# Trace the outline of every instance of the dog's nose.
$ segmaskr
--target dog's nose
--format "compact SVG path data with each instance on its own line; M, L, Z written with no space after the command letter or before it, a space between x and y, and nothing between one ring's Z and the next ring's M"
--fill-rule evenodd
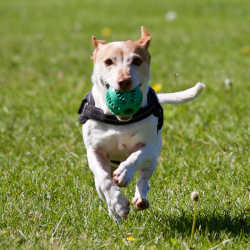
M121 80L118 82L118 84L119 88L124 91L130 90L132 83L132 79L130 78L126 78Z

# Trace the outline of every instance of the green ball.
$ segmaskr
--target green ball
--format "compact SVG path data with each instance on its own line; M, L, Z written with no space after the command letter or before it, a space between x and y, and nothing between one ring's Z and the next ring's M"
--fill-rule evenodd
M119 116L124 117L130 116L136 113L139 109L141 105L143 97L142 93L139 87L137 87L130 91L123 92L116 90L112 87L110 86L106 94L106 104L112 113Z

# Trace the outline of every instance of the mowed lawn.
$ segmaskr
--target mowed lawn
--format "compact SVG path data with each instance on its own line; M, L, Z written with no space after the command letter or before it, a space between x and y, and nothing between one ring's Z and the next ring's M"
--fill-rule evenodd
M250 2L246 0L182 0L156 1L68 0L1 0L0 5L0 249L197 249L249 249L249 197L250 193L249 174L250 74ZM153 37L150 49L152 56L152 78L151 85L160 84L162 91L171 92L185 89L200 81L205 82L207 86L201 96L191 103L180 105L169 105L165 107L165 121L163 129L163 147L157 168L151 180L151 188L149 193L150 209L137 213L132 207L128 219L118 227L108 215L106 207L97 195L92 174L88 167L77 112L81 100L92 85L90 80L92 68L90 57L93 49L90 40L91 34L108 41L134 39L139 38L141 25L145 26ZM189 196L194 189L199 192L197 220L194 238L190 241L194 205ZM123 192L131 200L133 196L135 179Z

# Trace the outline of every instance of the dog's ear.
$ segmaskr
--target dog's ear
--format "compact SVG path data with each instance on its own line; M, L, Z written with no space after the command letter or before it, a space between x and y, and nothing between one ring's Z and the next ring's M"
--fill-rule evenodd
M97 37L93 36L91 38L92 43L96 50L100 44L106 44L106 41L104 40L96 40L96 38Z
M138 42L142 48L143 47L145 49L147 49L148 48L152 37L151 36L149 32L142 26L141 27L141 37L138 41Z
M96 55L96 53L100 44L106 44L106 41L104 40L96 40L96 38L97 37L93 36L91 37L91 41L95 49L92 56L91 57L91 58L94 62Z

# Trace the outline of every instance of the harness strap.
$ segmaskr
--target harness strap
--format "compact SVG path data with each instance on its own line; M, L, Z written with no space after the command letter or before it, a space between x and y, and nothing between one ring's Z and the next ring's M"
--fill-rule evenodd
M89 92L83 100L78 111L78 114L80 114L80 123L84 124L88 119L91 119L114 125L124 125L134 123L144 119L152 114L158 118L158 121L157 130L161 129L163 125L163 110L158 100L157 96L155 92L152 88L149 88L148 94L147 99L148 97L148 105L145 107L140 108L138 112L137 113L133 115L132 119L128 121L119 121L114 115L110 115L104 114L104 112L100 109L96 107L95 106L95 102L91 92Z

